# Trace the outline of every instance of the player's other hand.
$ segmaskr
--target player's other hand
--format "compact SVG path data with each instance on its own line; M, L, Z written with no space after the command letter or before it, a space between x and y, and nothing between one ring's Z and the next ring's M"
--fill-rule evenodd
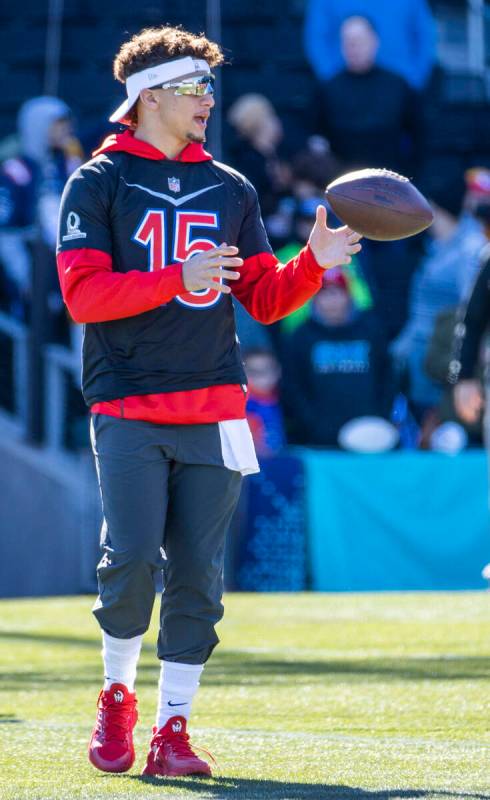
M322 268L326 269L345 264L350 264L352 255L362 250L359 242L362 236L346 226L336 229L327 228L327 213L324 205L318 205L316 213L316 219L309 238L309 244L317 262Z
M219 246L193 256L184 262L182 268L183 282L187 291L195 291L210 288L223 293L231 293L231 287L219 281L230 280L236 280L240 277L240 273L232 269L243 265L243 259L237 257L238 248L234 246L229 246L224 243Z
M484 403L483 393L481 383L477 380L463 380L454 387L454 403L456 411L461 420L469 424L474 423L479 419Z

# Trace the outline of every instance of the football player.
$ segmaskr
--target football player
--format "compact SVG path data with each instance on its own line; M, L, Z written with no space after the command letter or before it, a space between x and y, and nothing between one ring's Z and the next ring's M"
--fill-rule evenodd
M244 176L215 160L203 147L214 100L214 69L224 60L219 46L204 37L169 26L144 30L122 46L114 61L114 76L126 85L127 97L110 118L128 127L122 134L110 136L90 161L78 169L66 185L60 213L58 267L63 296L74 321L85 324L83 351L83 395L91 411L91 434L103 506L102 557L98 567L99 595L93 610L102 630L105 681L99 697L97 719L88 751L92 764L105 772L125 772L134 762L132 732L138 716L134 684L143 635L149 626L155 595L155 574L163 569L164 581L158 649L161 666L157 715L144 775L212 774L209 764L192 750L186 726L203 667L218 641L215 626L222 616L224 537L238 500L242 476L259 470L245 413L246 380L235 330L231 294L261 323L271 323L298 308L321 287L324 269L347 263L360 248L359 236L345 226L334 231L327 228L325 207L319 206L308 245L286 265L278 263L267 241L255 190Z

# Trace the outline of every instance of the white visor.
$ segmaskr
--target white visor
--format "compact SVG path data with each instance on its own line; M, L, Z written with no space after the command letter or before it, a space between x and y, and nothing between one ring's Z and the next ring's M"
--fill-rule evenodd
M142 89L154 87L179 79L194 76L210 74L210 67L204 59L197 59L187 56L149 68L133 74L126 81L127 98L109 118L110 122L124 122L128 113L137 101Z

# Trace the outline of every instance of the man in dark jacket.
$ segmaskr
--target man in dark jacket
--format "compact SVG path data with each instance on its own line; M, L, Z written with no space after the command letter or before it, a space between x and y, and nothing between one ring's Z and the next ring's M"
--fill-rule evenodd
M365 167L386 167L396 171L413 173L413 165L417 158L420 135L419 115L416 94L402 77L376 64L376 56L379 43L377 35L371 23L365 17L350 17L343 24L341 30L341 43L345 67L340 73L319 83L315 107L317 118L317 132L322 133L329 140L332 151L350 169Z
M322 289L314 298L312 319L297 328L291 338L285 367L283 396L287 402L295 439L302 444L338 447L338 432L347 421L363 416L388 416L392 399L389 363L384 336L374 317L366 312L355 312L348 291L346 279L340 271L335 270L325 274Z

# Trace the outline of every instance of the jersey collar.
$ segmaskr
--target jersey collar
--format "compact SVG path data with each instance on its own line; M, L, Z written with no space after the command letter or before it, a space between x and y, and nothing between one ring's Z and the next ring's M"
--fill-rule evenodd
M162 152L148 143L134 137L134 131L126 131L121 134L112 134L107 137L99 148L92 153L94 157L102 153L121 151L129 153L133 155L152 160L167 160L167 156ZM212 159L212 155L205 151L202 145L197 143L189 143L174 160L177 161L195 163L210 160Z

